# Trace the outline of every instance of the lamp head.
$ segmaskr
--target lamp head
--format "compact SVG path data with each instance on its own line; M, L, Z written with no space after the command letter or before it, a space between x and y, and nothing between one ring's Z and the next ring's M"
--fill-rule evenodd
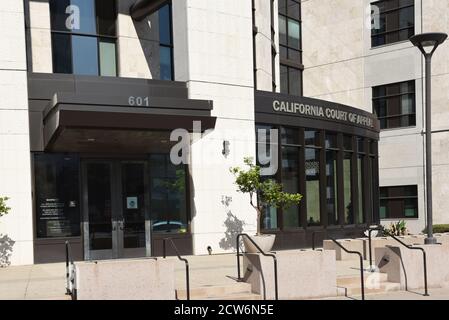
M448 35L444 33L422 33L424 34L420 34L412 36L409 40L411 41L413 45L419 48L421 52L425 55L432 55L435 51L439 45L440 45L447 39Z

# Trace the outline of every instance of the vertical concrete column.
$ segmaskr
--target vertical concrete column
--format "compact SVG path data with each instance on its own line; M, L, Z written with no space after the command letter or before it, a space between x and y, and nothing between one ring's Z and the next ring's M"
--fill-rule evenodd
M212 115L217 117L215 130L194 138L192 148L190 169L191 181L191 208L194 254L207 254L207 247L211 246L214 253L232 251L235 247L235 234L244 230L252 234L256 229L256 212L250 207L248 196L237 192L233 177L228 168L235 166L243 166L243 157L255 157L254 98L254 83L252 11L251 1L231 0L202 1L197 0L173 0L174 55L175 71L175 80L185 81L189 84L189 98L213 100L214 106ZM223 154L223 141L229 141L229 153Z
M0 52L0 183L0 195L9 197L8 205L11 209L10 213L0 219L0 254L6 258L7 262L16 265L33 263L33 242L30 157L27 82L25 30L23 1L9 0L3 0L0 4L0 37L1 41Z

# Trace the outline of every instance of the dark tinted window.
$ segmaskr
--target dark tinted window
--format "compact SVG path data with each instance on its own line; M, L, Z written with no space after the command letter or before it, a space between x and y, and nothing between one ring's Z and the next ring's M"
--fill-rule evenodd
M172 29L172 20L171 5L167 4L159 10L159 27L160 49L160 80L173 80L174 76L173 63L173 52Z
M52 35L52 42L53 64L53 71L56 73L72 73L72 60L71 39L71 35L54 33Z
M373 89L373 110L379 119L380 123L381 129L386 129L403 127L416 126L415 82L413 81L398 83L375 87Z
M373 28L371 38L373 47L408 40L414 33L414 0L384 0L372 3L372 6L377 6L380 12L378 17L374 17L374 19L379 19L379 29Z
M54 154L35 154L34 159L35 193L36 217L36 232L38 238L69 237L76 236L80 236L80 215L79 192L79 162L78 158L74 156Z
M414 218L418 218L418 203L417 186L397 186L393 187L380 187L380 215L381 219L389 219Z
M98 55L97 38L93 37L76 36L72 36L72 43L73 65L73 73L81 75L99 75L98 59ZM91 58L95 56L95 59Z
M281 77L280 92L292 95L302 95L302 74L303 68L302 64L301 25L301 8L300 1L294 0L278 0L279 26L279 54L281 63L280 67Z
M98 32L100 35L115 36L116 34L116 26L117 12L115 6L114 1L106 0L97 0L96 3L97 22L98 26Z
M117 76L116 63L116 21L117 13L115 5L115 1L101 0L50 0L50 6L52 33L53 72L58 73L69 73L85 75L92 75L113 76Z

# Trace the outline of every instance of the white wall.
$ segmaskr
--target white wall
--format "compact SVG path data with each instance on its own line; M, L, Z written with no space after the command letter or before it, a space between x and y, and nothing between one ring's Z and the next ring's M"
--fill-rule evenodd
M254 209L250 207L248 196L237 193L229 168L243 164L243 158L247 156L255 157L255 148L252 34L252 20L251 1L231 0L173 0L174 28L175 80L188 82L190 98L214 100L213 116L217 117L216 129L193 143L190 169L192 177L192 226L194 254L207 254L207 246L211 246L215 254L233 249L227 246L226 235L238 230L236 220L228 220L231 225L225 226L230 211L238 221L244 223L244 230L252 234L256 229L256 215ZM230 153L226 158L222 153L224 139L230 141ZM224 197L233 198L228 208L222 202Z
M0 253L12 244L12 255L9 261L14 265L33 264L33 246L30 159L27 89L26 57L23 2L15 0L3 0L0 5L0 37L1 41L0 52L0 175L0 196L6 196L10 198L7 204L11 209L10 214L0 219Z
M417 126L412 128L382 130L380 138L380 186L397 186L411 184L418 185L419 219L407 219L409 229L415 233L421 232L425 225L425 211L424 140L421 133L424 129L424 117L423 73L421 53L407 41L379 47L371 48L371 31L368 23L369 15L368 9L373 0L354 1L350 0L310 0L302 4L304 63L304 95L347 104L372 112L372 87L404 81L416 80L416 106ZM434 223L449 223L449 214L447 210L449 203L448 193L449 187L449 164L448 133L433 134ZM438 49L433 59L433 130L449 130L449 124L449 40ZM449 32L449 0L415 0L415 33L428 32ZM385 224L394 222L386 219Z

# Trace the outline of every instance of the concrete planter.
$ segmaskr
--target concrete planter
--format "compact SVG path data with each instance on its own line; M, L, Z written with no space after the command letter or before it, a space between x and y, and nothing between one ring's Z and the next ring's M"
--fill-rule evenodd
M259 246L262 251L266 253L270 251L271 251L275 241L276 235L268 234L264 235L258 235L250 236L253 241ZM243 240L245 247L247 253L256 253L259 251L254 245L247 237L243 237Z

